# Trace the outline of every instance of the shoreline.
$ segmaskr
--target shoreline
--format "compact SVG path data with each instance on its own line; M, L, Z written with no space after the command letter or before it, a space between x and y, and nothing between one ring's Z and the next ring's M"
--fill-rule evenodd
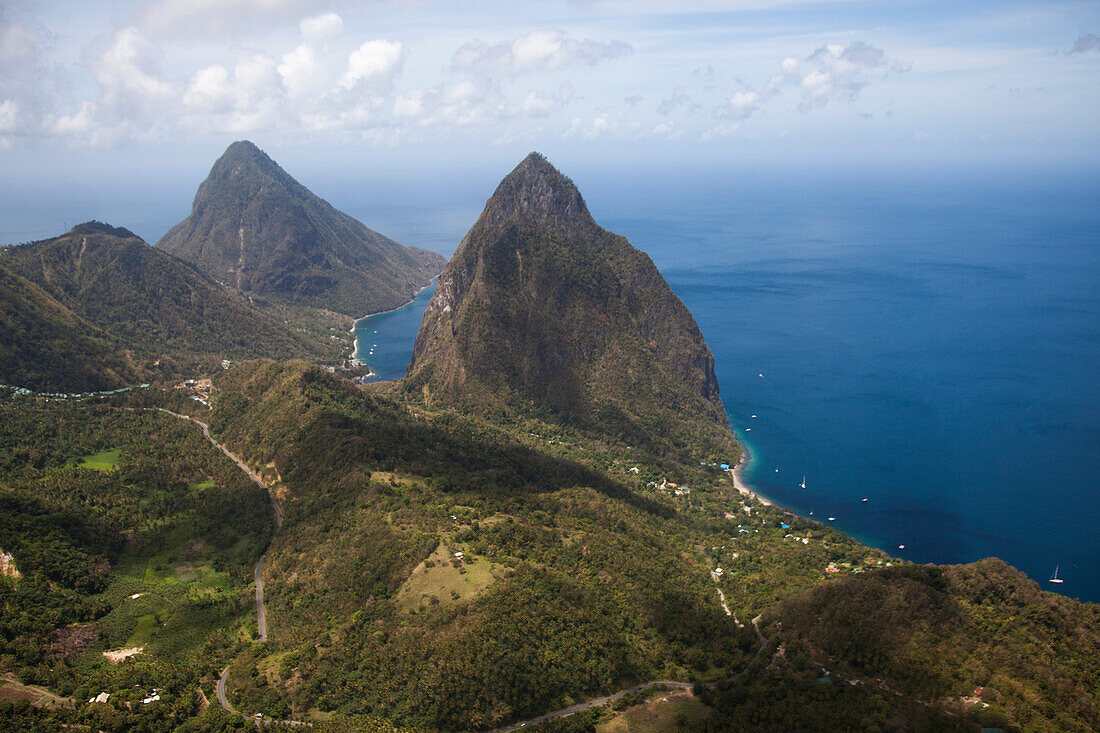
M741 454L736 465L728 470L732 477L735 487L741 494L752 497L764 505L786 509L780 505L762 494L744 480L743 473L753 458L747 442L743 440L734 433L741 450Z
M417 290L410 300L400 306L384 311L368 314L358 318L353 319L352 327L349 329L349 333L356 334L353 340L353 350L350 358L353 360L358 360L370 368L369 364L363 361L356 356L359 351L357 328L358 323L373 317L395 312L410 306L423 292L438 282L439 274L430 280L429 283ZM372 368L372 374L368 376L375 375Z

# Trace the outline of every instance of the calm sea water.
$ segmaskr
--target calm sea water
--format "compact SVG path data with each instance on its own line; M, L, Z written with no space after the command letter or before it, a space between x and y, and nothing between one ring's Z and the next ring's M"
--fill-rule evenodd
M562 169L574 176L598 222L647 252L695 316L716 358L722 396L733 426L754 457L746 476L762 493L803 514L811 513L866 542L913 561L965 562L996 554L1053 590L1100 602L1100 203L1098 174L864 174L758 171L607 170L590 175L561 160ZM403 243L450 253L475 219L503 170L440 184L430 191L368 182L310 181L335 205ZM40 192L13 189L0 199L0 242L15 242L59 234L74 223L93 217L133 229L152 242L187 213L193 184L120 190L74 184L66 199L52 183ZM360 352L384 380L403 376L430 290L407 308L360 322ZM1057 565L1064 585L1046 582Z
M355 358L368 363L375 374L369 381L393 380L403 377L411 360L414 341L428 302L435 290L434 283L419 294L412 302L396 310L359 320L355 325L356 343Z
M998 555L1051 590L1100 602L1100 207L1100 181L1088 180L909 179L897 176L867 181L679 181L671 195L667 181L657 184L578 181L598 221L648 252L697 320L715 356L721 391L732 425L753 456L746 478L768 497L833 525L863 541L915 562L957 563ZM407 308L360 322L360 345L377 344L369 361L383 379L403 375L428 292ZM1047 581L1057 565L1066 583L1057 587Z

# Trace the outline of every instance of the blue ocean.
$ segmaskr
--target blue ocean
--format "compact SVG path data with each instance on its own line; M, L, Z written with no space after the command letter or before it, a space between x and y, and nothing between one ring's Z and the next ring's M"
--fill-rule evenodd
M629 176L577 178L596 220L648 253L694 315L714 353L722 395L732 425L752 458L744 477L765 496L900 557L917 562L960 563L998 555L1052 591L1100 602L1100 205L1100 180L1094 176L1013 174L1005 175L754 176ZM383 380L403 376L429 290L404 309L359 322L360 352ZM479 212L477 205L433 228L431 206L389 223L367 218L371 225L407 244L436 248L450 236L452 250ZM1056 568L1063 585L1048 583ZM416 240L427 229L431 241Z
M722 396L733 426L752 458L745 477L763 494L789 508L825 521L865 542L915 562L957 563L998 555L1052 591L1100 602L1100 174L1090 172L928 170L861 172L711 168L638 164L636 170L551 158L576 181L597 221L648 253L694 315L715 355ZM403 243L451 254L506 169L482 170L397 184L317 170L301 179L339 208ZM108 191L74 183L69 191L0 196L0 232L5 243L53 236L90 217L131 228L152 243L187 213L194 185L206 174L199 168L170 186ZM384 380L403 376L430 289L408 307L359 322L359 353ZM1056 567L1063 584L1048 583Z

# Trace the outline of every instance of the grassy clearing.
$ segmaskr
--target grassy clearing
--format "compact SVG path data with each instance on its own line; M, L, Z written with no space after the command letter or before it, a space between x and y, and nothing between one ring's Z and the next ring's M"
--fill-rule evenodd
M611 719L596 726L597 733L658 733L662 731L703 731L712 715L712 709L701 702L687 690L675 690L661 695L650 702L632 707L616 715Z
M465 554L461 559L454 556L459 549L443 541L426 560L417 566L398 591L395 600L398 608L409 614L426 607L462 602L469 599L496 581L507 570L504 566L482 559L473 558Z
M82 457L77 465L82 468L103 471L112 471L117 469L120 458L121 448L117 448L93 454Z
M145 614L139 617L132 633L124 646L127 648L136 647L142 647L150 643L153 635L159 625L156 613L150 614Z

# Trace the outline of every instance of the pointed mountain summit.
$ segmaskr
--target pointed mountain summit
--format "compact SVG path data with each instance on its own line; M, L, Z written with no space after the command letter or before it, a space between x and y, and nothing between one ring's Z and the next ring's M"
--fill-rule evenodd
M265 296L287 303L331 310L353 317L395 308L407 302L440 271L446 259L437 253L402 246L331 206L299 183L250 141L235 141L216 162L196 194L190 216L170 230L155 246L194 264L211 277L245 293Z
M690 313L669 287L648 256L595 223L575 185L538 153L532 153L503 180L444 270L423 318L404 388L431 403L495 407L506 412L514 406L585 428L609 431L635 444L664 450L687 436L707 432L716 444L728 445L728 430L714 372L713 357Z

